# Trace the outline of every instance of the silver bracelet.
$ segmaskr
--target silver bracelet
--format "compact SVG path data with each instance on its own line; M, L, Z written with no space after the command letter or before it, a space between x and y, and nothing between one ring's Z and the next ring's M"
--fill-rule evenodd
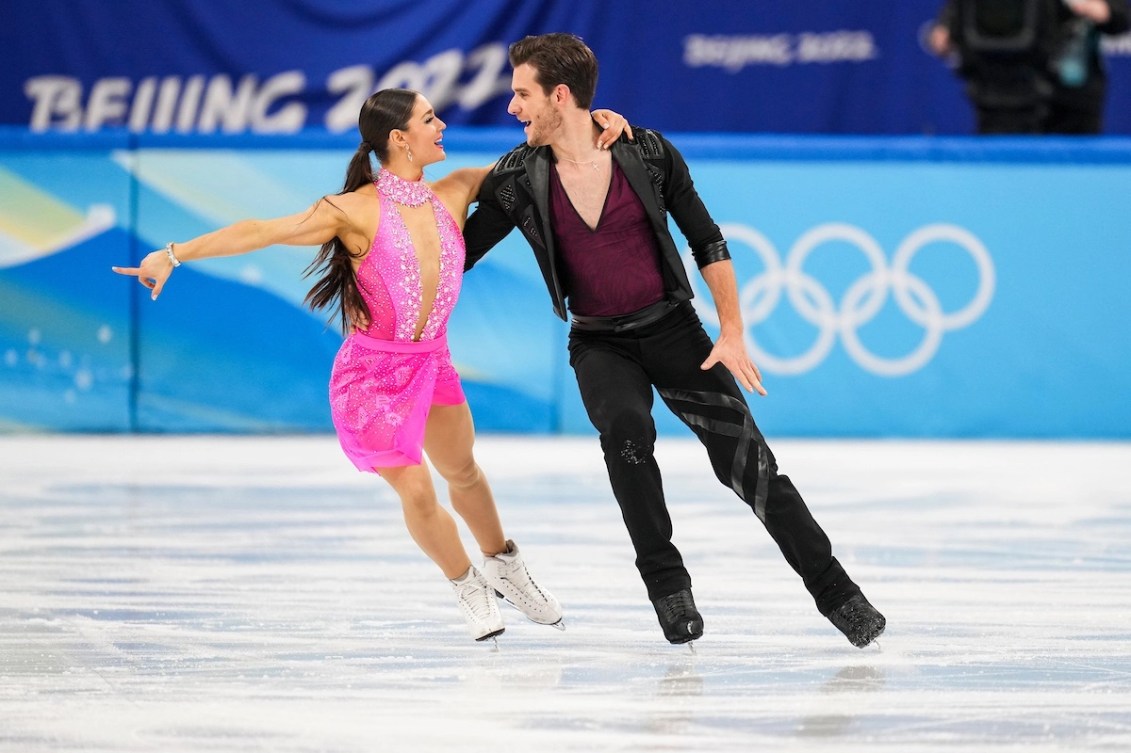
M181 266L181 261L176 256L174 252L174 242L168 242L164 248L166 254L169 260L172 264L174 268Z

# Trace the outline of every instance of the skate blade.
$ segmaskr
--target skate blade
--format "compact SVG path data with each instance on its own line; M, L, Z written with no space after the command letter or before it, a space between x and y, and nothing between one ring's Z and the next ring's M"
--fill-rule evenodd
M480 637L474 638L478 642L484 642L492 639L497 647L497 637L502 634L505 630L505 628L500 628L499 630L492 632L486 634Z
M544 625L548 625L560 631L564 632L566 628L563 618L554 623L545 623L537 621L524 614L519 606L496 590L496 597L510 607L517 611L529 620L535 624Z

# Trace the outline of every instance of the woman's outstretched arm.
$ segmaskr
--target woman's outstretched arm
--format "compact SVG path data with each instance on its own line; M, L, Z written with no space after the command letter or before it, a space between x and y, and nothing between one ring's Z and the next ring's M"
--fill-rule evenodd
M184 262L199 259L246 254L272 245L319 246L338 236L344 238L351 227L348 210L341 205L352 202L347 195L323 198L307 210L292 215L265 220L253 219L240 221L181 243L171 243L164 249L154 251L144 257L138 267L111 267L118 274L137 277L142 285L152 290L152 299L156 300L175 267Z

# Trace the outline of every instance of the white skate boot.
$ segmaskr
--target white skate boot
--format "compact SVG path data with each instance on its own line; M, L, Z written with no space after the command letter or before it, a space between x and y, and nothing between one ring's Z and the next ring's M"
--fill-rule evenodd
M485 559L483 570L484 577L500 597L523 613L527 618L536 623L549 625L564 631L564 626L560 604L553 595L534 582L527 569L517 545L513 541L507 540L507 550Z
M493 588L488 583L481 572L472 565L467 572L459 578L450 581L455 592L461 613L466 621L472 636L477 641L482 641L496 636L504 632L504 626Z

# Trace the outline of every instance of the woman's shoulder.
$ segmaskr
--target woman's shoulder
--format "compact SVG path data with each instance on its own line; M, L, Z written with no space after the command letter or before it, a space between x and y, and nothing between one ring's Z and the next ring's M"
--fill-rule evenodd
M350 201L371 201L375 198L377 193L375 183L369 182L351 191L339 194L344 197L350 197Z
M366 238L372 238L380 219L381 212L376 190L372 183L368 183L352 191L325 196L322 201L330 205L341 215L340 219L346 227Z
M489 165L479 167L467 167L455 169L440 179L431 182L431 186L434 191L442 190L452 185L464 186L477 184L482 181L484 175L491 169Z
M353 191L327 195L323 197L322 201L328 203L348 215L371 211L380 204L376 200L376 190L372 184L366 184Z
M458 168L442 178L430 183L433 192L443 205L461 230L466 219L468 208L475 200L480 187L489 167L480 167L476 168Z
M459 168L431 184L433 191L441 197L449 196L457 203L467 204L474 200L486 176L493 167L489 166Z

